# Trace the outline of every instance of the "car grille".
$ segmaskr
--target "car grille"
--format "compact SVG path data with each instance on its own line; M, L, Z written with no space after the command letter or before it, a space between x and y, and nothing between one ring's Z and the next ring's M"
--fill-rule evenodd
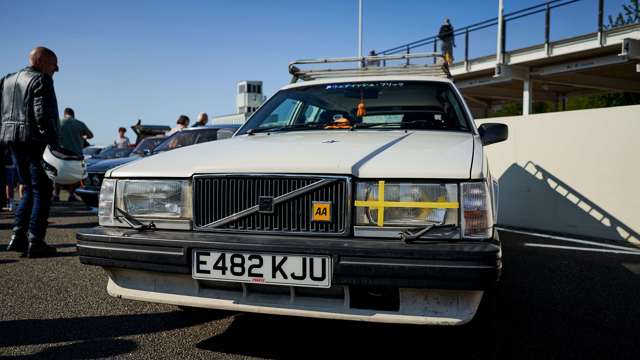
M349 229L350 219L350 180L344 177L302 176L227 176L195 176L194 181L194 229L204 231L219 231L273 233L304 233L346 235ZM213 227L207 225L258 205L261 197L278 197L322 180L334 181L299 195L274 206L273 213L254 213L221 225ZM311 221L313 202L331 202L331 222Z

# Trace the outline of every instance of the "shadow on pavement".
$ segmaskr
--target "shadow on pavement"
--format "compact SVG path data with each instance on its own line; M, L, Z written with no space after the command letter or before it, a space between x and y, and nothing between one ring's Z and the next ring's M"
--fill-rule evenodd
M75 248L78 246L74 243L62 243L60 244L49 244L52 245L54 247L59 249L64 248Z
M138 347L137 343L133 341L124 339L100 339L98 340L85 341L51 347L44 349L35 354L4 357L4 359L60 359L87 359L108 358L135 351Z
M640 258L634 255L606 256L594 253L580 253L524 247L522 243L538 240L534 237L501 234L505 250L503 276L496 290L496 311L490 326L475 328L467 325L459 327L427 327L365 323L245 314L237 315L226 331L196 344L199 349L243 356L285 359L312 358L361 358L534 359L597 359L601 358L636 359L640 349L640 344L637 340L640 314L637 298L640 293Z
M438 327L380 324L345 321L311 319L250 314L238 314L227 330L196 345L199 349L251 357L286 359L317 358L410 358L423 359L427 357L434 358L490 358L494 356L494 341L487 341L487 336L494 337L489 333L482 334L471 325L456 327Z
M572 187L539 165L529 161L523 167L518 164L512 164L499 179L499 223L507 227L528 229L551 233L577 235L596 240L603 239L610 241L624 241L628 245L639 247L640 235L628 225Z
M154 333L188 327L217 319L218 314L192 316L182 311L174 311L170 312L141 314L102 316L71 318L14 320L0 321L0 347L31 345L118 337L132 335Z
M19 261L16 260L6 259L0 259L0 265L5 264L15 263Z

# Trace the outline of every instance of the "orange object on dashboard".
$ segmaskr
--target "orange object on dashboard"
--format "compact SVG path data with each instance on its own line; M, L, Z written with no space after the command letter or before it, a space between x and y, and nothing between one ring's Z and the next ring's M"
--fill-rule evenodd
M359 117L362 117L366 115L366 109L365 104L363 99L361 99L357 106L357 111L356 115Z

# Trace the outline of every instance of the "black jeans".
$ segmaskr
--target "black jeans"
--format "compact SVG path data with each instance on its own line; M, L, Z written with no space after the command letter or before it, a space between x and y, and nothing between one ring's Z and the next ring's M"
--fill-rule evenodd
M45 147L41 145L12 145L11 148L14 162L17 168L20 181L24 186L23 196L15 214L14 228L14 232L26 235L28 230L30 241L44 241L47 227L51 203L51 199L53 188L53 184L44 171L42 163L43 159L43 154Z

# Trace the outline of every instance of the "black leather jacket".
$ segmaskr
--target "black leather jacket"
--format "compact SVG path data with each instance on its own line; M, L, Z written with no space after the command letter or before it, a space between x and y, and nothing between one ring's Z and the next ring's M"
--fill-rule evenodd
M58 147L59 117L57 101L52 77L28 67L17 72L0 79L0 92L1 96L0 103L0 143L7 144L51 145L54 149Z

